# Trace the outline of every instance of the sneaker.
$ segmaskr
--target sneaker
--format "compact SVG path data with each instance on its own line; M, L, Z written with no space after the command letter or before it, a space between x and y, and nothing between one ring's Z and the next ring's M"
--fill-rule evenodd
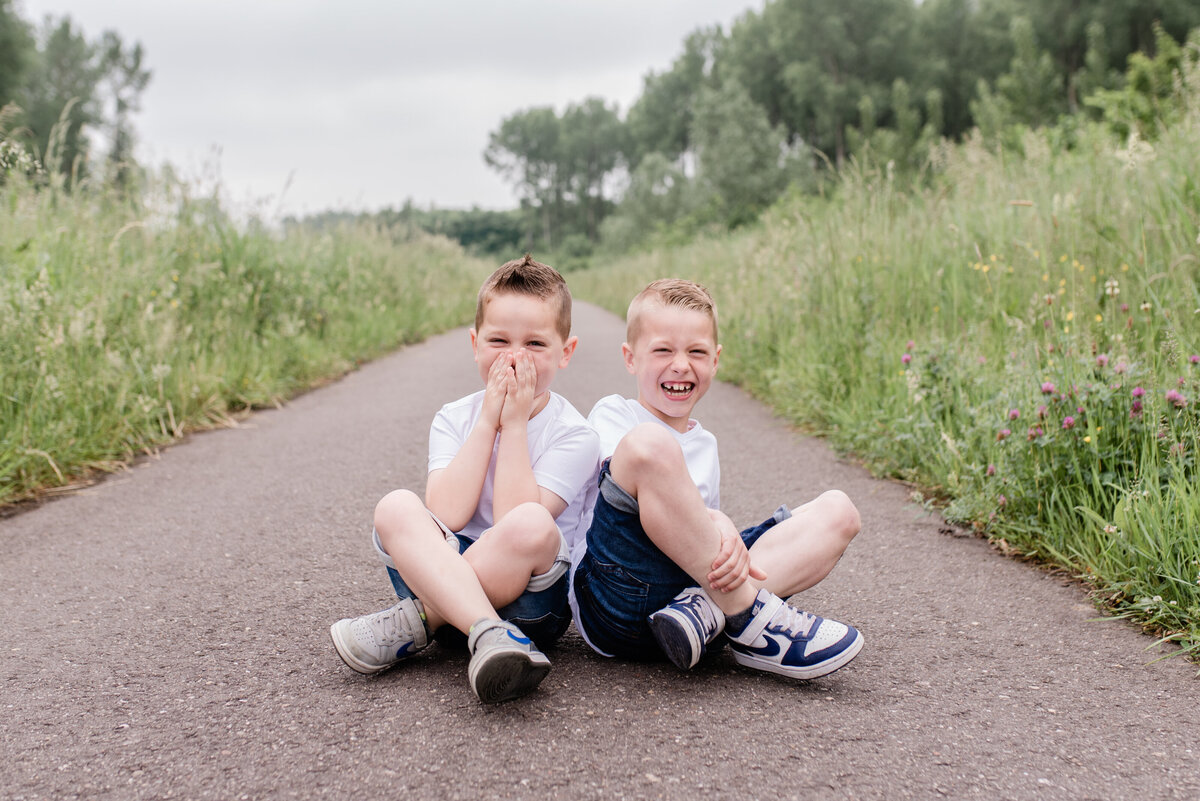
M690 587L679 593L670 604L650 615L647 620L652 633L662 650L674 665L683 671L693 667L706 652L706 647L725 627L725 616L699 587Z
M482 703L496 703L517 698L535 689L550 671L550 662L516 626L506 621L483 619L472 626L467 646L471 654L468 670L468 676L472 689Z
M800 679L811 679L831 673L850 662L862 648L863 638L857 630L844 624L807 613L791 607L780 598L764 590L760 590L752 608L752 617L740 634L725 632L735 659L741 665Z
M429 633L423 615L423 607L419 599L401 599L391 608L364 616L339 620L330 627L330 634L338 654L348 666L359 673L374 674L392 666L425 648L429 641Z

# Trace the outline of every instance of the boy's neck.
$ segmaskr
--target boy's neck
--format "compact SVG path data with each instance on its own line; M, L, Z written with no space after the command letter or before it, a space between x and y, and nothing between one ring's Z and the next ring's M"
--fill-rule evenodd
M652 415L669 427L680 433L686 433L690 430L692 422L690 416L674 417L665 414L644 401L640 394L636 401Z

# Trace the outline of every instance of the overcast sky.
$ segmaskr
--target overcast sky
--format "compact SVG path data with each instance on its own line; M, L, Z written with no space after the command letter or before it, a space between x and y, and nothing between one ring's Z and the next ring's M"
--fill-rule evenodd
M762 0L370 0L17 0L25 18L39 23L46 14L70 16L92 39L108 28L144 46L153 75L136 122L139 159L154 164L168 161L197 181L219 165L220 181L233 205L300 215L329 208L370 209L400 205L409 197L422 206L506 208L516 204L512 191L481 159L489 136L504 117L528 107L552 105L559 110L593 95L618 104L622 116L639 94L645 73L669 68L688 33L715 23L726 29L748 9L762 9Z

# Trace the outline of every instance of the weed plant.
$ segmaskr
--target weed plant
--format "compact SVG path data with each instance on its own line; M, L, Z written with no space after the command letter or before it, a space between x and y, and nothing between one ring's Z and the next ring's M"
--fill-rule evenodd
M1135 139L1120 143L1099 126L1075 129L1072 148L1063 148L1061 131L1026 132L1017 153L987 145L978 138L934 150L929 180L917 188L895 184L885 166L851 165L831 199L794 198L779 205L754 230L671 249L658 249L573 278L577 291L621 313L633 292L656 276L694 277L712 288L722 312L723 376L746 387L796 424L827 437L879 472L910 482L943 508L947 518L972 526L1009 551L1055 562L1086 578L1115 613L1136 618L1195 654L1200 652L1200 492L1197 488L1200 409L1200 112L1195 105L1152 145Z
M398 244L385 229L347 225L317 234L297 228L281 235L254 223L235 223L213 196L194 197L190 186L164 177L138 198L85 184L67 193L56 179L46 179L15 153L6 153L0 182L0 505L76 483L90 471L108 469L194 429L227 423L240 410L269 405L353 368L356 363L469 319L477 286L489 268L444 240L431 238Z

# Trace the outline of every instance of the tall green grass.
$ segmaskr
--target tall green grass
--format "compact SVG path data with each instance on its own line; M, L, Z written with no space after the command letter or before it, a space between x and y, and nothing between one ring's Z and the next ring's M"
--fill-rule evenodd
M796 198L781 204L754 230L627 258L603 269L571 276L576 292L621 313L633 293L653 277L684 276L708 284L721 308L724 377L745 386L795 423L827 437L881 473L911 482L941 504L947 517L970 525L1011 550L1056 562L1086 577L1118 614L1133 615L1195 653L1200 651L1200 497L1196 487L1200 424L1200 112L1194 108L1153 144L1115 141L1101 128L1082 127L1071 150L1058 145L1058 132L1029 132L1016 154L974 140L940 147L933 155L933 178L924 189L897 185L886 168L859 164L845 171L831 199Z
M282 234L256 224L234 222L213 196L194 197L192 187L163 178L134 200L101 187L82 185L71 192L30 172L27 164L0 173L0 464L0 505L76 483L91 471L108 469L197 428L224 424L239 410L277 403L292 394L349 370L358 362L469 319L477 287L490 268L441 239L397 243L388 231L358 226L317 234L295 229Z

